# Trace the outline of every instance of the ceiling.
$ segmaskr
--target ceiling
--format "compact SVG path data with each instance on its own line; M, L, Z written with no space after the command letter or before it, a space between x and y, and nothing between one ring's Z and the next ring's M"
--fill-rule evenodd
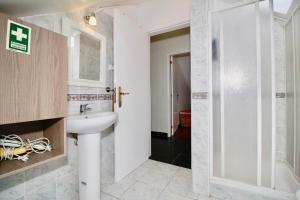
M282 14L287 14L293 2L293 0L275 0L273 1L274 3L274 11Z
M0 11L7 14L17 16L28 16L41 14L52 13L66 12L70 11L77 10L93 6L102 7L107 7L111 6L124 5L134 3L138 3L144 0L0 0Z
M98 8L101 7L108 7L112 6L125 5L134 3L138 3L147 0L0 0L0 11L7 14L17 16L28 16L41 14L54 13L65 12L77 10L82 9L93 6ZM274 0L274 7L275 11L284 14L287 12L293 0ZM221 1L234 2L238 2L242 0L219 0Z

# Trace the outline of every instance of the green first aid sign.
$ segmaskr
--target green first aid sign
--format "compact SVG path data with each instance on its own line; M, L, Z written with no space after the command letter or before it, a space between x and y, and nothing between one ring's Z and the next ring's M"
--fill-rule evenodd
M28 54L29 56L30 52L31 34L31 28L27 26L21 24L10 20L8 20L7 27L7 32L6 49L9 50L15 51L21 53Z

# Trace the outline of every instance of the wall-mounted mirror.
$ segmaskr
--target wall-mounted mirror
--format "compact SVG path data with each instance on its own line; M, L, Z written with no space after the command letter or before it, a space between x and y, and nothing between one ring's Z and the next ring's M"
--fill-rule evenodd
M70 20L64 17L62 27L64 36L65 34L68 38L69 44L69 85L81 86L94 87L105 87L106 77L106 38L97 32L91 29L79 27L79 26Z

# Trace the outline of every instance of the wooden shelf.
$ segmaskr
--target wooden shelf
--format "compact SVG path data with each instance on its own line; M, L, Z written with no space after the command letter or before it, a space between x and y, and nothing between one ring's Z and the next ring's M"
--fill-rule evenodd
M23 139L28 139L33 140L41 137L45 137L49 139L53 150L42 154L31 153L29 157L29 160L25 162L16 160L4 160L0 161L0 178L2 178L31 168L58 158L65 156L66 131L65 130L65 118L55 118L57 119L52 119L36 121L19 123L3 125L0 125L0 134L3 135L15 134L20 136Z

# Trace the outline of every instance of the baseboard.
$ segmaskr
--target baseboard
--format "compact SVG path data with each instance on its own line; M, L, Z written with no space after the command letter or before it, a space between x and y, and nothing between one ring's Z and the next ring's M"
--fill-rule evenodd
M151 131L151 136L154 137L159 138L168 139L168 133L161 132Z

